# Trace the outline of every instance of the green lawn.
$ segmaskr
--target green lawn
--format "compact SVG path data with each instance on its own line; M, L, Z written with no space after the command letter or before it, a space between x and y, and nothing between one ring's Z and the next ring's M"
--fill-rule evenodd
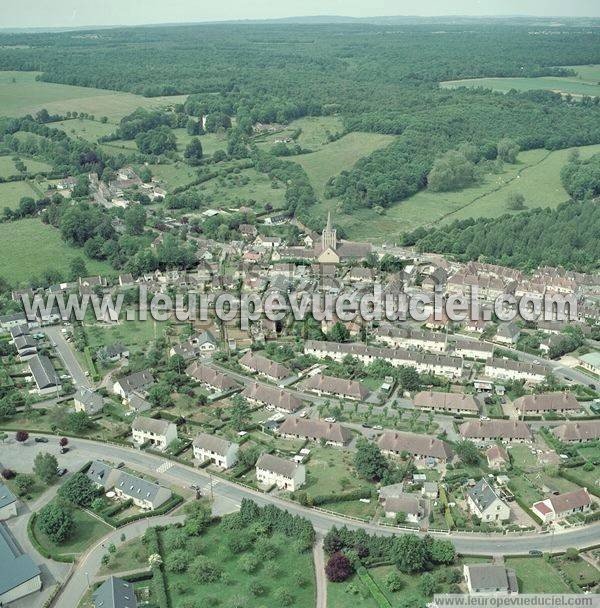
M553 565L558 569L567 574L575 583L584 588L600 584L600 571L581 558L574 561L562 558L557 558L553 560Z
M38 198L38 194L30 185L28 181L19 181L15 182L8 182L0 183L0 212L6 207L13 209L17 208L22 197Z
M148 566L148 553L146 547L143 543L141 538L136 538L126 542L118 547L118 551L110 556L110 562L106 565L102 565L98 573L99 575L114 574L141 568Z
M220 150L227 151L227 139L225 134L209 133L198 136L190 136L185 128L178 128L173 130L177 138L177 148L180 153L184 152L185 148L192 138L198 137L201 142L204 156L212 156L216 150Z
M561 578L554 566L541 557L510 557L505 559L506 567L515 570L518 581L520 593L569 593L569 588Z
M348 608L351 606L360 606L360 608L378 608L378 604L373 598L368 590L362 583L356 574L345 582L337 583L327 582L327 608Z
M544 495L541 490L532 484L530 478L526 478L521 475L513 475L511 478L510 487L516 496L523 500L526 505L530 506L535 502L544 498Z
M15 166L14 158L19 157L25 165L28 173L30 174L34 174L51 170L52 168L49 164L18 155L7 155L3 156L0 156L0 177L5 179L13 176L20 175L20 173Z
M577 76L563 77L515 78L484 78L449 81L440 83L442 87L449 88L465 87L474 88L480 87L502 92L507 92L511 90L524 91L539 89L547 90L580 97L584 95L593 96L600 95L600 66L595 64L590 66L569 66L577 72Z
M73 513L75 524L73 531L69 539L62 544L58 545L49 539L39 528L39 522L37 518L34 527L34 532L35 536L42 546L51 552L63 555L79 554L83 552L88 548L96 541L108 533L112 529L106 524L97 518L92 516L80 509L74 509Z
M538 460L536 455L531 453L531 450L529 446L522 444L514 444L509 452L512 458L512 462L513 466L521 468L525 470L539 466Z
M350 491L366 486L367 482L359 479L353 465L353 453L332 447L326 448L311 445L310 459L306 465L307 473L307 479L305 488L310 495L332 495Z
M3 480L3 483L6 484L13 494L18 497L19 500L24 501L33 501L40 497L48 488L48 487L36 477L33 477L34 482L32 487L29 492L25 495L21 496L18 493L16 485L14 479L8 480ZM16 473L19 474L18 470ZM29 475L31 473L26 473Z
M331 177L337 175L343 170L350 170L359 159L370 154L375 150L386 146L394 140L393 136L370 133L353 132L346 135L340 139L324 146L321 150L313 153L292 157L293 161L301 165L306 171L318 197L322 197L327 180Z
M421 226L431 226L471 217L496 217L506 213L518 213L507 210L508 195L517 192L524 195L526 208L543 207L555 207L569 198L560 181L560 170L566 163L571 149L550 152L540 149L521 152L515 165L505 164L502 174L486 174L477 185L455 192L434 192L424 190L405 200L394 204L381 215L370 209L359 209L345 215L338 207L339 201L335 199L322 201L311 208L311 215L325 217L328 211L334 211L336 225L344 228L351 239L358 240L367 240L372 242L393 241L406 232ZM600 151L600 145L579 147L581 158L587 158Z
M244 557L253 553L253 549L240 553L233 551L226 544L232 534L218 525L214 525L198 539L201 554L219 564L225 573L226 582L222 580L212 583L198 584L192 581L188 573L173 573L166 569L167 581L173 608L182 608L192 600L203 601L210 597L218 597L224 606L228 606L231 599L236 598L237 604L246 608L280 608L281 604L276 599L277 589L284 589L290 592L294 600L292 605L302 608L314 605L315 590L314 579L314 566L311 552L299 553L294 543L288 538L279 534L273 535L268 542L276 549L276 555L271 559L261 560L255 572L248 573L239 566ZM264 589L264 595L256 596L249 590L250 583L260 583ZM163 558L167 564L169 552L163 544ZM303 587L296 584L299 576L305 581ZM190 559L199 553L195 547L195 553Z
M34 114L44 107L49 112L63 114L69 111L90 113L96 117L107 116L111 122L117 123L120 118L140 107L157 108L184 102L187 96L159 97L148 98L127 93L91 88L36 81L35 79L39 72L26 72L4 71L0 73L0 115L11 116L21 116L28 113Z
M70 261L76 257L84 257L89 274L105 274L113 271L107 262L96 261L85 257L83 250L71 247L62 240L57 229L42 223L38 218L31 218L0 224L0 259L2 263L0 270L0 274L14 285L25 282L34 275L38 275L45 270L54 269L68 275Z

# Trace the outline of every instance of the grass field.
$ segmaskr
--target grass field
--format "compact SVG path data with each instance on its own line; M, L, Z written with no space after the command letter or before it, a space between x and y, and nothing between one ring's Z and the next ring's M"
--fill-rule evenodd
M0 177L5 179L13 176L20 175L20 173L15 166L14 157L13 155L8 155L4 156L0 156ZM24 163L29 174L34 174L51 170L52 168L49 164L24 157L20 157L23 163Z
M326 182L330 177L338 175L343 169L351 169L359 159L370 154L375 150L389 144L394 140L393 136L369 133L354 132L346 135L340 139L328 144L316 152L293 157L290 159L301 165L307 173L318 197L322 196Z
M192 582L188 573L176 573L167 571L167 581L173 608L183 608L192 600L210 605L206 598L215 597L220 599L224 606L234 605L249 608L280 608L283 604L277 600L277 590L286 589L293 598L292 606L303 607L314 605L315 588L314 583L314 567L311 552L299 553L295 545L289 538L276 534L264 540L274 547L276 554L273 559L261 560L255 572L248 573L240 567L240 561L253 552L232 552L226 544L231 535L220 526L213 526L198 539L202 548L201 554L216 562L223 570L226 580L210 583L199 584ZM254 595L249 588L252 583L262 585L264 592L260 595ZM297 583L298 576L302 577L305 584L301 587ZM165 551L163 557L168 564L168 551ZM235 597L237 603L231 603ZM261 543L262 537L257 543Z
M52 553L64 555L79 554L83 552L95 541L103 536L111 530L109 526L97 518L90 515L80 509L76 508L73 512L74 521L75 523L73 531L69 539L59 545L50 540L39 528L39 523L37 519L34 526L34 532L35 536L40 543Z
M0 224L0 259L2 263L0 270L0 274L13 285L25 282L33 276L49 269L56 270L68 275L70 261L76 257L84 257L89 274L109 273L112 269L108 263L93 260L86 258L82 250L71 247L62 240L58 231L54 228L42 223L38 218L31 218Z
M19 181L15 182L8 182L0 183L0 210L2 210L6 207L13 209L17 208L21 198L28 197L37 198L38 194L36 192L27 181Z
M516 165L505 164L503 173L498 175L487 174L477 185L455 192L434 192L424 190L405 200L395 204L380 215L370 209L359 209L348 215L336 210L338 200L325 200L312 207L311 214L324 218L329 210L335 212L336 225L343 227L351 239L376 242L393 241L403 233L421 226L431 226L471 217L496 217L506 213L518 213L507 210L508 195L516 191L524 195L526 208L545 207L555 207L569 198L560 181L560 171L568 159L571 149L550 152L538 149L520 153ZM600 144L578 148L582 160L600 152Z
M327 138L328 134L335 134L343 130L343 126L341 118L334 116L323 116L319 117L307 117L296 120L287 125L281 132L257 137L257 144L259 148L268 150L273 146L276 140L289 137L300 128L301 133L296 142L303 148L315 151L329 144Z
M544 558L510 557L505 559L506 567L515 570L518 581L520 593L568 593L569 589L565 582L561 579L559 574L552 564L547 562Z
M439 84L445 88L454 88L463 87L476 88L480 87L506 93L512 89L523 91L539 89L552 91L564 94L570 94L575 97L580 97L584 95L593 96L600 95L600 65L592 65L590 66L569 66L577 72L577 77L550 77L528 78L489 78L467 79L443 82Z
M83 139L92 142L96 142L101 137L107 136L114 132L115 128L114 124L102 123L98 120L91 120L79 118L52 123L48 126L66 132L69 136Z
M100 575L123 572L139 568L143 568L148 565L148 552L141 538L135 538L119 546L118 550L115 554L110 554L110 562L106 565L102 565L98 573Z
M38 72L25 72L3 71L0 75L0 115L11 116L21 116L28 113L35 113L44 107L50 113L64 114L68 111L85 112L99 118L106 115L111 122L118 122L122 116L132 112L139 107L156 108L184 102L187 96L160 97L148 98L131 94L99 89L35 81Z

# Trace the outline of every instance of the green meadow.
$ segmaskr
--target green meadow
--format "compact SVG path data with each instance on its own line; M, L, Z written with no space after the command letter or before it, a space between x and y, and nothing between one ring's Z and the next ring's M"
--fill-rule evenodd
M37 81L38 72L1 71L0 76L0 114L7 116L21 116L29 113L33 114L45 107L49 113L64 114L68 111L85 112L99 118L106 115L110 122L118 122L120 118L140 107L157 108L184 102L187 96L160 97L148 98L132 94L99 89Z

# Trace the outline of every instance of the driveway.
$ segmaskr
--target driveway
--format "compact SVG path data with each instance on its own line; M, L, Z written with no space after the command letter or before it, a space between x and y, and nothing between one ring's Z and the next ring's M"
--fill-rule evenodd
M71 376L76 387L91 386L90 380L86 375L75 354L73 348L65 338L61 331L62 326L48 326L41 329L46 335L55 348L69 373Z

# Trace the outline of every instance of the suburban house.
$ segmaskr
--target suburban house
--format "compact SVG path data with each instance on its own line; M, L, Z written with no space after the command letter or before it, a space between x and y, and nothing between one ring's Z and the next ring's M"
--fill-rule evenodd
M510 508L506 503L502 501L498 495L484 477L480 481L467 492L467 504L470 512L483 522L502 522L507 521L510 517Z
M526 442L531 441L532 436L529 428L525 422L514 420L469 420L460 425L459 430L462 437L471 440L482 443L492 443L498 441L505 443L522 442Z
M494 444L487 449L485 453L489 468L495 470L500 470L506 468L506 466L510 464L510 460L507 451L501 445Z
M308 340L304 344L304 353L312 355L322 359L328 357L341 362L348 354L366 365L370 364L379 359L386 361L395 367L406 366L414 367L420 373L431 373L453 379L461 378L463 374L463 359L459 357L452 357L447 355L427 353L413 350L368 346L361 343L342 343Z
M113 363L117 362L125 358L129 358L129 350L120 343L114 343L103 348L99 350L98 354L100 358Z
M124 400L128 406L130 410L136 413L144 412L150 410L152 406L145 398L143 395L135 391L128 395L128 397Z
M597 441L600 437L600 420L588 420L590 421L567 422L551 429L551 431L557 439L564 443L581 443L591 441Z
M18 500L5 484L0 482L0 521L6 520L18 514Z
M126 500L131 499L135 505L143 509L150 510L156 509L170 499L172 495L170 490L153 482L143 479L99 461L93 461L87 471L86 476L100 489L105 493L111 491L119 498Z
M131 499L136 506L146 510L153 510L158 508L170 499L172 495L170 490L158 484L119 470L112 491L114 491L117 497L127 500Z
M120 578L114 576L110 576L99 586L93 594L93 600L94 608L137 608L138 604L136 598L133 584Z
M517 343L520 335L520 329L515 322L510 322L508 323L503 323L499 325L496 333L495 340L500 343L509 345L513 345Z
M518 398L514 400L514 406L521 415L541 415L549 413L570 413L568 414L580 413L581 406L575 397L572 392L556 392L552 393L546 393L527 395Z
M451 393L428 391L424 391L416 394L414 398L414 407L418 409L429 411L442 411L454 413L469 414L477 414L479 411L479 402L475 396L458 393Z
M349 443L352 439L353 435L349 429L336 422L328 422L324 420L314 420L290 416L279 426L278 433L283 437L287 439L298 439L316 441L323 441L328 445L341 447Z
M338 396L347 399L365 401L370 394L369 389L363 384L357 381L319 374L315 374L302 384L304 388L320 395L326 394Z
M412 523L419 523L425 513L425 504L423 499L413 494L403 493L397 496L385 498L382 502L384 512L386 517L394 517L403 512L406 516L406 521Z
M224 469L228 469L236 464L239 445L217 436L204 433L200 433L193 442L193 450L194 458L201 463L208 461Z
M487 360L485 367L485 375L490 378L502 380L524 380L535 384L543 382L549 372L544 366L536 364L506 359L495 358Z
M200 383L201 385L220 393L228 392L240 388L240 385L232 378L226 374L209 367L199 361L195 361L188 366L185 371L186 375Z
M80 387L74 396L74 407L76 412L82 411L89 415L94 415L102 411L104 403L103 397L98 393L87 387Z
M420 349L431 352L444 353L447 349L447 339L445 334L400 327L385 323L374 330L373 335L376 341L386 344L394 348L405 348Z
M279 411L288 413L294 412L302 407L303 403L298 397L291 393L282 389L254 382L246 386L241 394L251 402L273 407Z
M61 380L56 372L50 359L45 355L35 355L28 362L30 371L36 386L32 391L40 395L44 395L58 392L61 386Z
M591 499L586 488L581 488L577 490L557 495L553 495L548 498L533 504L532 509L533 513L539 517L544 523L564 518L575 513L588 511L591 506Z
M493 357L494 349L494 345L484 342L472 340L457 339L453 344L453 354L456 356L472 359L485 361L488 359Z
M148 371L139 371L117 379L113 386L113 392L125 399L133 392L137 392L142 394L155 382L153 375Z
M171 442L177 438L177 427L174 423L164 420L145 417L137 417L132 424L132 434L134 443L141 445L147 442L154 447L162 450L166 449Z
M37 342L31 335L26 334L14 338L12 342L16 349L18 357L20 361L27 361L37 354Z
M0 563L1 567L0 582L0 606L5 606L11 603L40 590L42 586L41 573L39 568L28 555L21 552L5 524L0 524Z
M269 454L263 453L259 458L256 464L256 477L258 482L263 485L269 487L275 485L281 490L294 491L301 487L305 482L306 473L304 465Z
M179 355L187 360L200 355L212 353L217 349L218 344L216 339L211 332L205 331L192 337L181 344L173 346L170 350L170 356Z
M257 355L252 351L247 351L239 360L240 366L246 370L266 377L274 381L279 381L290 376L292 373L286 366L271 360L261 355Z
M405 453L414 458L429 459L435 462L445 463L449 461L453 458L453 453L449 445L443 441L434 437L430 436L407 432L397 431L385 431L380 437L377 442L380 448L385 454L392 455L401 455Z
M600 375L600 353L596 352L590 352L579 357L579 360L582 367L596 375Z
M514 570L508 569L501 565L491 564L476 564L474 565L464 565L463 571L469 594L478 594L491 595L500 594L502 595L518 593L518 583L516 574Z

